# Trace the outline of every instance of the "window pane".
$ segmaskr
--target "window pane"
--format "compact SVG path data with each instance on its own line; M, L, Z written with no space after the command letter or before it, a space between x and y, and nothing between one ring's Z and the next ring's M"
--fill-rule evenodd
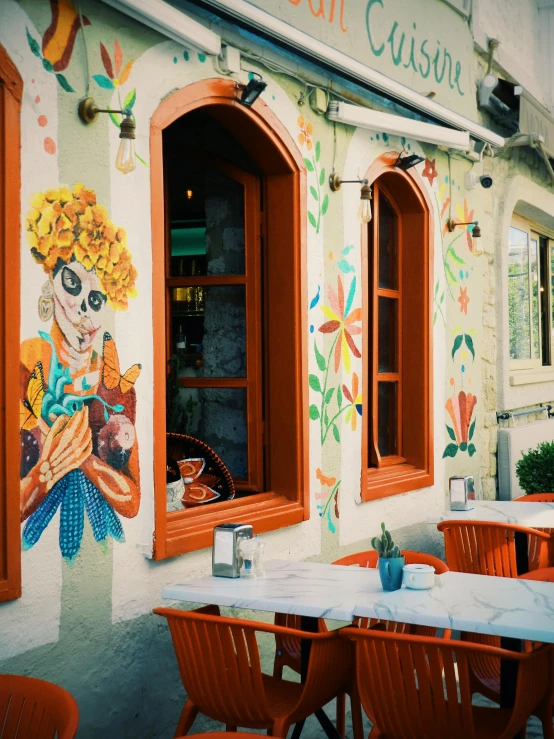
M221 275L245 274L244 215L244 186L215 168L188 161L182 184L171 196L170 251L170 276Z
M540 339L539 316L539 275L538 252L538 240L531 237L530 244L531 294L531 312L533 339L533 358L540 358Z
M378 372L397 372L398 317L398 301L395 299L379 297L378 302Z
M509 321L510 359L531 359L530 310L529 265L529 241L527 233L511 226L510 231L508 261L508 297Z
M379 196L379 288L398 289L398 220L396 215L390 204L384 195L380 191Z
M246 377L246 326L245 285L234 285L232 286L207 286L175 288L171 290L171 302L172 354L177 354L180 358L179 374L187 376L208 377Z
M398 401L397 392L398 384L395 382L378 382L378 446L381 457L389 456L397 454Z

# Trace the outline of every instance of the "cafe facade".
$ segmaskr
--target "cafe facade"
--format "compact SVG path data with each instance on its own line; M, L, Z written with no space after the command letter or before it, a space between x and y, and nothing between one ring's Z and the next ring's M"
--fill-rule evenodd
M168 633L150 615L164 585L210 572L213 526L230 521L252 523L265 542L265 558L331 560L367 548L384 521L402 548L441 553L439 536L426 520L446 506L451 475L474 476L477 497L496 499L498 413L532 410L507 422L514 425L547 416L536 407L553 402L554 139L553 85L537 59L514 69L511 48L542 33L537 53L551 53L543 35L554 31L554 9L547 3L519 18L517 1L500 21L485 1L449 0L218 0L166 3L141 0L3 0L0 6L0 141L2 414L0 599L0 664L3 671L42 677L67 687L80 703L82 736L157 736L173 730L183 699ZM188 438L186 474L180 469L177 492L167 484L184 442Z

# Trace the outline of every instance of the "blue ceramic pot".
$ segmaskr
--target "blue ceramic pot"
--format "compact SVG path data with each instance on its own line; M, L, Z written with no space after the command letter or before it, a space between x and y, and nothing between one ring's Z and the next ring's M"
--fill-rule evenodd
M390 558L379 558L378 562L379 566L379 571L383 589L387 591L392 591L400 589L402 585L403 573L403 568L405 564L405 556Z

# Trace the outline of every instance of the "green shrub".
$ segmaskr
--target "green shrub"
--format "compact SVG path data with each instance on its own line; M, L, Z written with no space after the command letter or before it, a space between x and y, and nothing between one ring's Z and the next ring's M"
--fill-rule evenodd
M516 473L521 487L527 494L543 492L554 492L554 441L550 442L545 441L537 445L537 447L528 450L516 464Z

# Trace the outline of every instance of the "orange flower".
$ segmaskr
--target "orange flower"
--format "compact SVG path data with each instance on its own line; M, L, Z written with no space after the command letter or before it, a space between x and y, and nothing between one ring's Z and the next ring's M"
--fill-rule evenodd
M352 393L346 385L343 385L343 394L352 405L346 412L345 421L347 423L351 423L352 432L356 430L357 422L357 414L361 416L362 414L362 396L359 392L359 379L357 374L353 372L352 381Z
M297 123L300 129L301 129L298 135L298 140L301 146L305 144L309 152L312 148L313 144L312 142L313 126L310 122L306 122L303 116L299 116Z
M477 402L477 398L471 392L466 395L465 391L460 391L458 395L454 395L446 401L445 407L451 418L453 423L453 428L458 446L464 445L463 452L467 444L469 431L473 410Z
M472 233L474 227L471 223L474 219L474 210L469 210L466 197L464 200L463 211L460 205L457 206L457 211L459 216L459 220L455 219L455 222L470 224L463 227L466 232L466 238L469 250L472 252L474 247Z
M460 287L460 295L457 300L460 304L460 311L467 315L468 307L470 300L469 296L467 294L467 287L464 288Z
M320 468L316 468L316 475L317 479L321 482L321 484L325 486L330 487L334 486L336 482L336 478L332 477L328 477L323 474Z

